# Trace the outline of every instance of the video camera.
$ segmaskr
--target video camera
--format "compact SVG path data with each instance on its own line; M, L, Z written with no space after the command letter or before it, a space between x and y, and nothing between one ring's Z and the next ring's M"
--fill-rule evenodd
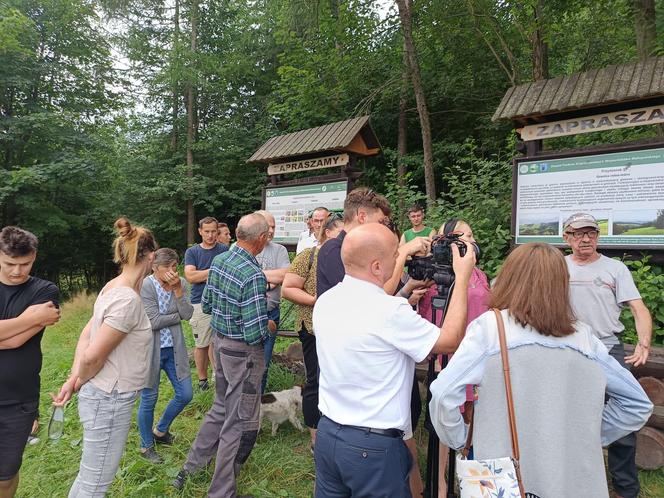
M446 235L438 235L432 238L431 251L431 255L422 257L413 256L406 264L408 275L415 280L432 280L438 285L450 285L454 278L454 273L452 265L453 254L452 253L452 244L456 245L461 256L465 256L467 249L467 243L460 239L463 234L459 233L451 233ZM478 260L480 251L478 245L474 243L472 245L476 257Z

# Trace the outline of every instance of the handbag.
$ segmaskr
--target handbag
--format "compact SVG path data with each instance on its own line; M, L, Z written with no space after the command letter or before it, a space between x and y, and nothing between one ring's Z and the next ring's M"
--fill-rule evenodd
M510 377L507 345L503 320L500 311L494 308L498 329L509 422L512 447L512 456L492 459L478 460L468 460L468 456L472 441L474 414L470 413L471 419L465 446L456 456L456 472L459 484L460 498L483 497L520 498L526 497L523 487L519 462L520 456Z

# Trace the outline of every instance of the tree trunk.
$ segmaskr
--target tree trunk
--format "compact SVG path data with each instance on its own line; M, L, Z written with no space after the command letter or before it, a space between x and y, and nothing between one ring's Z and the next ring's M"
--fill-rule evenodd
M172 121L171 144L171 149L174 153L177 149L178 141L178 131L177 126L179 101L178 88L178 78L173 67L171 67L172 105ZM180 31L179 20L180 13L179 9L180 7L179 0L175 0L174 11L174 30L173 39L172 60L176 59L179 42Z
M633 0L635 27L637 53L640 60L644 60L653 54L656 40L656 17L655 4L654 0Z
M191 41L190 52L191 62L189 70L189 81L187 87L187 140L186 155L187 175L189 179L193 179L193 168L194 162L193 151L193 147L195 139L195 125L196 119L195 115L196 111L195 104L195 72L193 67L197 46L197 32L198 0L192 0L191 11ZM187 218L187 244L190 245L194 244L195 222L195 217L193 201L193 192L190 191L186 204Z
M397 155L397 181L400 188L405 186L406 165L403 159L407 153L407 107L408 103L407 99L409 84L409 74L405 49L404 49L402 79L399 105ZM405 211L405 201L402 189L400 189L398 203L399 212L403 214Z
M544 0L538 0L534 9L535 25L535 29L532 37L533 77L534 81L544 80L549 78L548 50L548 46L544 39L544 30L543 26L544 22Z
M436 194L435 177L433 169L433 160L431 134L429 115L425 96L422 85L419 65L412 35L411 0L396 0L401 21L409 73L415 95L417 108L420 121L423 145L425 187L428 200L430 204L434 202L436 198Z

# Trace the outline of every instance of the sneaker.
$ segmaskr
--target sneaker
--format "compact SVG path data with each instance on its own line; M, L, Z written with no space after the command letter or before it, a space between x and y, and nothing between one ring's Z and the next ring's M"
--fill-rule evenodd
M166 432L163 436L156 435L153 431L153 436L154 440L157 444L170 445L172 445L174 441L175 437L170 432Z
M145 459L154 464L159 464L163 463L163 458L156 452L154 447L150 447L145 451L140 451L140 456Z
M177 475L175 479L171 482L172 487L176 488L176 489L180 490L184 487L185 483L189 476L189 474L186 470L182 469Z
M203 379L198 381L198 385L200 390L202 391L206 391L208 390L210 386L209 385L208 379Z

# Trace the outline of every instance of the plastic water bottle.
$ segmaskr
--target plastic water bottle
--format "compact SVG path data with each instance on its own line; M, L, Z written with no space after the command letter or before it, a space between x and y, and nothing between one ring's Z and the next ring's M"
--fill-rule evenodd
M48 429L48 435L49 439L54 440L60 439L63 434L64 426L64 408L61 406L54 406L52 414L49 422Z

